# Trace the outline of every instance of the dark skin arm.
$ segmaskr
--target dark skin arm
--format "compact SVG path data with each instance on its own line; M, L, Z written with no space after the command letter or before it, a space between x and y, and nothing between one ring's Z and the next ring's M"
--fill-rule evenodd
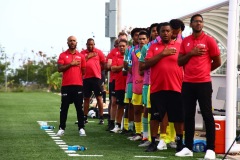
M112 66L111 69L112 72L117 73L121 71L122 71L123 65L121 66Z
M212 61L211 66L211 71L213 71L214 70L220 66L221 66L221 57L219 56L214 56L216 57L211 57Z
M147 68L147 69L155 65L163 58L167 56L170 56L176 54L176 49L169 48L165 48L163 51L149 59L148 58L145 62L145 68Z
M64 72L70 68L72 66L76 66L80 64L80 61L74 60L70 63L65 65L59 64L58 65L58 72Z
M203 48L199 48L195 47L188 53L183 55L184 54L179 54L178 59L178 64L179 66L183 66L188 63L188 62L191 58L191 57L195 56L199 56L203 55L206 51L207 50Z

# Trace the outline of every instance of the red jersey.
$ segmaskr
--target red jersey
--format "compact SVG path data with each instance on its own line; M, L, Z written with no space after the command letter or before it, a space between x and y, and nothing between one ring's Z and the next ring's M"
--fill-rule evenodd
M152 93L164 90L169 90L174 91L181 92L183 76L183 72L182 67L179 67L177 61L180 48L180 43L176 43L172 40L167 46L160 41L160 42L151 45L148 51L147 52L146 60L151 58L158 54L161 54L165 47L171 48L172 47L176 48L176 54L164 57L160 60L155 65L151 67L150 78L150 83L151 85L150 89L150 93Z
M188 54L195 46L200 45L205 46L206 52L201 56L195 56L191 57L189 61L184 66L184 82L195 82L199 83L204 82L210 82L211 80L210 71L211 73L211 64L212 62L211 57L218 56L220 55L220 51L216 42L213 38L207 35L203 32L200 36L196 38L192 35L189 36L183 39L181 46L180 53L178 54Z
M115 90L125 90L126 86L126 82L127 76L123 76L123 74L122 69L121 71L116 73L115 71L115 73L116 77L115 75ZM124 62L124 55L118 54L117 56L113 57L112 67L113 66L123 66Z
M82 68L84 68L86 67L86 63L85 58L82 54L77 51L73 54L70 53L69 50L67 50L59 55L59 58L57 63L62 65L66 65L71 63L74 59L80 61L80 65L78 66L72 66L67 70L63 72L62 81L62 86L75 85L83 85L82 78Z
M93 77L101 79L101 67L100 63L104 63L105 61L105 57L102 51L96 48L94 48L93 53L94 51L95 55L96 56L92 57L86 61L86 72L84 76L84 79L88 78L92 78ZM90 53L87 49L82 51L81 50L81 54L82 54L86 57Z
M113 48L107 56L106 59L106 64L110 58L111 59L113 60L113 58L117 56L119 53L119 49L117 48ZM112 82L115 78L115 72L114 74L111 70L110 72L110 77L109 82Z

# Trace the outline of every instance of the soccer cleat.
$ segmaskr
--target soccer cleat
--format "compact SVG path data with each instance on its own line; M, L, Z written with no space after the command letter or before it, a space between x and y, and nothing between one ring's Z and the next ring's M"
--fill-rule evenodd
M64 134L64 130L60 128L56 135L57 136L63 136Z
M152 143L150 141L146 140L144 141L142 142L144 143L139 144L138 147L147 147Z
M104 124L104 120L102 119L100 119L99 122L100 125Z
M145 151L146 152L153 152L157 151L157 147L156 143L151 143L147 148Z
M167 148L167 146L164 140L160 140L157 146L157 149L160 150L166 150Z
M141 135L137 134L137 135L132 137L130 140L133 141L138 141L142 139Z
M120 133L121 130L118 125L114 125L116 126L111 130L109 131L115 133Z
M209 149L206 151L206 153L204 157L205 160L212 160L216 159L216 155L214 151Z
M168 142L168 146L171 148L175 148L173 149L177 148L177 146L176 142L170 142L169 144Z
M85 130L82 128L79 130L79 136L86 136Z
M193 152L186 147L184 147L181 151L176 153L175 156L180 157L192 157L193 156Z

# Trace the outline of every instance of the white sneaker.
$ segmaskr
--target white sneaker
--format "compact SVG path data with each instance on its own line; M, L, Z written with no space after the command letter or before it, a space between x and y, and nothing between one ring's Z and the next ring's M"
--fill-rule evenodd
M79 130L79 136L86 136L85 130L82 128Z
M184 147L181 151L176 153L175 156L180 157L192 157L193 156L193 152L186 147Z
M171 142L168 144L170 147L171 148L175 148L173 149L177 148L177 146L176 142Z
M129 140L133 141L137 141L142 139L143 138L139 135L135 135L137 136L134 136Z
M166 150L167 148L167 146L165 142L163 141L165 140L160 140L157 146L157 149L160 150Z
M216 159L216 155L214 151L209 149L206 151L206 153L204 157L205 160L212 160Z
M63 136L64 134L64 130L60 128L56 135L57 136Z
M114 129L110 130L110 132L117 133L118 133L122 130L117 126L119 125L115 125Z

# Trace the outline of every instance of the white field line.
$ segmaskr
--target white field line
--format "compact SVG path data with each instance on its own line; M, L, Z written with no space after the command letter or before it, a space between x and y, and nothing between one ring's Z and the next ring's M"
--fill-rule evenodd
M81 157L79 156L84 157L101 157L104 155L81 155L76 153L76 151L72 151L68 150L68 146L63 140L62 141L60 137L56 136L56 132L55 134L52 129L44 129L44 130L53 140L60 148L64 150L64 152L68 154L68 156L77 156ZM44 122L58 122L56 121L38 121L36 122L40 125ZM91 122L96 122L94 121L88 121Z
M164 159L168 157L155 156L133 156L136 158L155 158Z

